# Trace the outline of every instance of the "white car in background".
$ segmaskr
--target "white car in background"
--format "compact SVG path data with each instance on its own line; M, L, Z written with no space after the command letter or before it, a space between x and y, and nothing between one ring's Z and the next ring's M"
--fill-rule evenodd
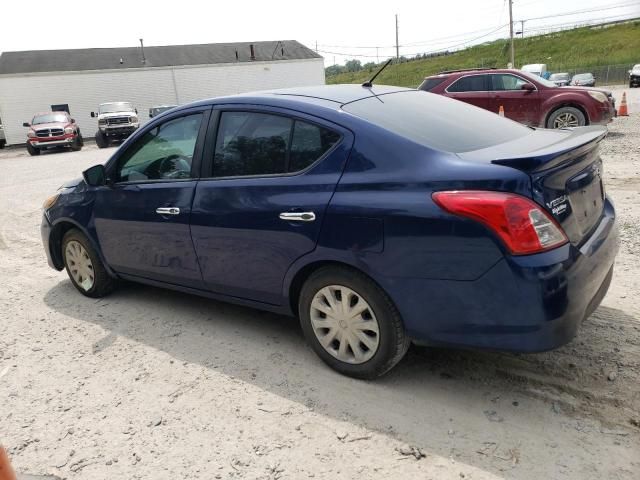
M547 78L547 64L528 64L521 67L521 71L530 73L534 74L543 78Z

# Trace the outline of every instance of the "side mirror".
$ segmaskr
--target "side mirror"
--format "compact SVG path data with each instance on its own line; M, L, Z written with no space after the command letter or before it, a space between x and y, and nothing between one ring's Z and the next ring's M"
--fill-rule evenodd
M89 168L82 173L84 179L87 184L91 186L102 186L106 184L106 173L104 165L99 164Z
M522 90L531 91L535 90L535 86L533 84L529 83L524 83L521 87Z
M71 118L71 123L75 123L74 124L76 123L75 119Z
M137 115L138 113L138 111L136 107L134 110Z
M96 116L95 112L91 112L90 114L91 118L95 118Z
M22 127L27 127L27 128L31 126L28 122L24 122L22 125L24 126Z

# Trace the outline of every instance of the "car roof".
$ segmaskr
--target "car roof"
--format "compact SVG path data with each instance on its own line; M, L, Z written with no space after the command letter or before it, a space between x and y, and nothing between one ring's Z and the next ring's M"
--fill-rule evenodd
M304 87L299 87L252 92L229 96L208 99L189 104L190 107L215 103L231 103L235 101L242 103L248 103L261 100L288 100L292 102L318 105L319 101L326 106L331 105L335 110L343 105L366 98L397 92L416 90L411 88L380 85L376 85L367 88L357 84L340 84L338 85L323 85Z
M452 70L440 72L436 74L425 77L425 78L429 78L447 76L461 74L497 74L504 73L521 74L522 72L521 70L513 69L506 69L486 68L482 69L478 68L479 69L468 69Z

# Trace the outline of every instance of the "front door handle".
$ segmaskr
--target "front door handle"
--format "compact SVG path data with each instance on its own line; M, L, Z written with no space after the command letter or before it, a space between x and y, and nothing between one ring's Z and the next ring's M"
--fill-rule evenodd
M279 219L287 221L293 221L310 222L314 221L316 217L314 212L284 212L279 214Z
M156 213L162 215L179 215L180 213L180 209L176 207L160 207L156 209Z

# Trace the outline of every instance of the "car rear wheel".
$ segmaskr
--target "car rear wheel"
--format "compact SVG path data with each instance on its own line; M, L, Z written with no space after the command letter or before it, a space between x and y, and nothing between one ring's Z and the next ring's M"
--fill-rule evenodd
M35 156L40 155L41 152L39 148L34 147L29 143L28 142L26 146L28 152L31 156Z
M552 113L547 120L547 128L551 128L555 129L560 128L565 128L582 126L586 125L586 119L583 113L578 109L574 107L561 107Z
M95 137L96 145L100 148L104 148L108 147L109 143L107 137L103 134L101 130L97 130Z
M102 297L110 293L116 287L116 282L107 272L102 262L85 235L76 229L71 229L64 235L62 243L62 255L65 267L71 281L78 291L84 295L89 297L96 298Z
M399 313L391 300L381 288L367 277L358 271L343 267L324 267L313 273L303 286L299 301L299 311L302 328L308 342L324 362L340 373L357 378L371 379L381 376L397 364L405 354L410 344Z

